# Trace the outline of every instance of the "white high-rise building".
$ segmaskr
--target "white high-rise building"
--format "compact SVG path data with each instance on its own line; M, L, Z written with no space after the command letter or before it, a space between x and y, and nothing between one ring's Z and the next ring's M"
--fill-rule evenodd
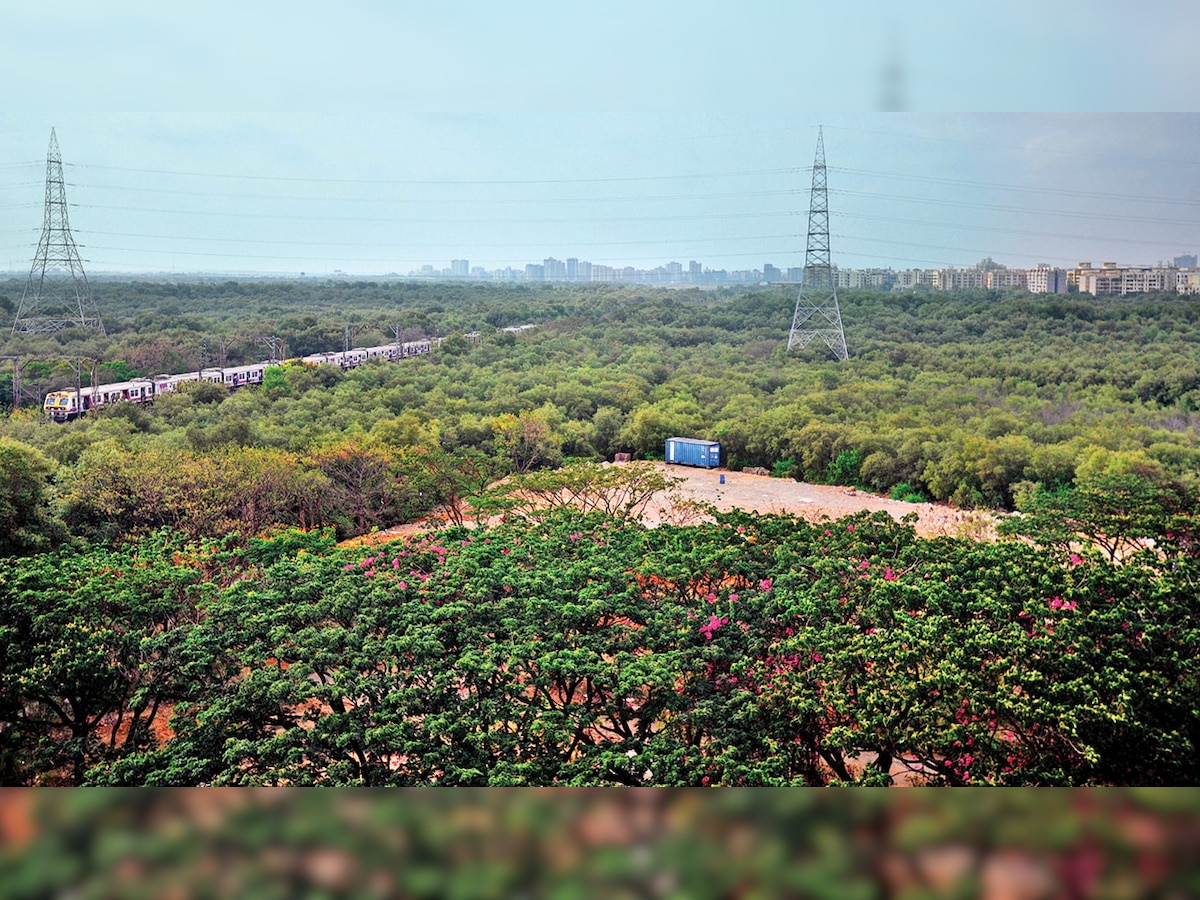
M1027 290L1031 293L1066 293L1068 288L1067 273L1065 269L1051 267L1047 265L1040 265L1027 270Z

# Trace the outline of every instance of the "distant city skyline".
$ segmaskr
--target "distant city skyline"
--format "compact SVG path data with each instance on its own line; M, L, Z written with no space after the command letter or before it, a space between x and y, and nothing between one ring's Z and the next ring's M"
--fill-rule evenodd
M772 265L784 270L803 265L811 162L818 124L826 129L832 261L843 268L937 268L967 266L988 256L1016 268L1046 262L1066 268L1084 260L1150 265L1200 248L1200 160L1191 158L1200 138L1200 116L1193 114L893 114L686 116L535 114L445 115L213 114L69 114L51 121L29 114L0 114L0 269L27 275L42 224L45 154L51 126L58 128L72 225L89 273L279 275L346 273L375 277L454 265L454 260L490 270L541 264L546 258L589 260L593 265L649 269L672 262L734 272Z

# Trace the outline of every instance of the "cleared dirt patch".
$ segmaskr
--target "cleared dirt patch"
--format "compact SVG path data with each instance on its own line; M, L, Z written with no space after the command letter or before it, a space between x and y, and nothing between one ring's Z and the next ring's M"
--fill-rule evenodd
M984 512L958 510L942 504L904 502L850 488L814 484L720 469L708 470L658 462L652 463L664 476L681 480L672 493L650 503L641 519L650 526L666 523L686 524L697 521L694 504L708 504L720 511L740 510L770 514L792 514L814 522L826 518L835 519L865 510L886 512L898 520L911 513L917 514L916 531L924 537L947 536L987 540L995 537L995 518ZM446 526L443 520L432 518L346 540L342 546L371 546L390 541L407 534L429 532Z
M834 519L865 510L884 511L898 520L910 513L917 513L916 530L924 536L953 536L987 538L994 534L992 517L984 513L958 510L941 504L904 502L849 488L811 484L767 476L717 470L708 470L658 463L664 475L683 480L676 490L684 499L711 504L721 511L737 509L762 513L789 513L813 521L826 517ZM648 525L671 520L670 508L661 506L650 510L645 518Z

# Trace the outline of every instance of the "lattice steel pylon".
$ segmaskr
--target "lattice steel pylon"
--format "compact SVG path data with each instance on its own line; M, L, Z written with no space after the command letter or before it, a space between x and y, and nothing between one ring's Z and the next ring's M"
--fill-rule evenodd
M831 264L827 180L822 130L819 128L812 182L806 255L801 288L797 300L787 347L789 351L794 347L804 348L815 338L822 339L839 360L847 361L848 354Z
M94 328L104 335L105 328L95 305L79 253L69 226L62 162L55 132L52 128L47 158L44 218L43 227L28 279L12 329L13 334L53 333L72 326Z

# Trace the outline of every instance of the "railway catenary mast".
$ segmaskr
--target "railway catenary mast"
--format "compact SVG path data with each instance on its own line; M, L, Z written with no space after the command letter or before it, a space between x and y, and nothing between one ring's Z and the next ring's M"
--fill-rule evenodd
M12 329L13 334L53 333L72 326L92 328L104 334L105 328L94 302L80 256L69 226L61 155L53 127L47 154L44 217L43 227L26 285Z
M804 348L815 338L822 339L839 361L847 361L848 355L831 263L827 182L822 130L819 128L812 180L808 234L803 280L797 300L787 346L789 352L793 347Z

